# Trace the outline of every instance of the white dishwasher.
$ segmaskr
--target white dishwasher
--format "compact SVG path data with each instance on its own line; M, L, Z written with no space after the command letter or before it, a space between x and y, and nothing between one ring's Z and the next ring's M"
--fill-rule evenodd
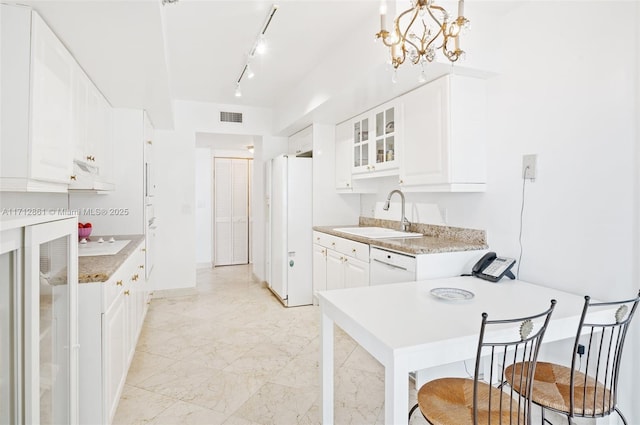
M416 281L416 258L413 256L371 247L370 256L370 285L374 285L412 281Z

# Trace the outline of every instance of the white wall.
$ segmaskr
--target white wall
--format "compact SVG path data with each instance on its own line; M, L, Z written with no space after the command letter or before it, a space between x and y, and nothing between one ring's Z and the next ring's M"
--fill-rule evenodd
M352 194L337 194L335 187L335 125L313 124L313 225L318 226L348 224L357 224L360 213L360 196Z
M200 132L241 135L255 135L272 134L273 125L272 120L273 115L271 109L236 105L218 104L205 102L185 101L174 101L175 128L178 130L186 130ZM243 114L243 123L228 123L219 121L219 115L220 111L239 112Z
M487 229L490 247L502 255L519 258L518 234L522 187L522 154L538 154L538 177L534 183L526 182L523 240L524 249L520 272L521 279L606 300L632 296L638 292L639 185L638 181L639 109L638 100L640 42L637 33L640 22L637 2L558 2L521 2L502 19L493 23L496 30L510 36L500 38L498 44L488 44L475 55L496 49L501 60L499 75L489 80L488 101L489 130L488 139L488 188L485 194L410 194L407 200L438 203L447 213L449 224ZM621 394L621 404L631 423L640 423L640 406L630 403L635 392L630 382L640 379L639 367L631 360L640 357L639 345L636 341L635 352L626 352L623 377L629 377ZM385 196L387 188L376 196L363 196L363 209ZM612 22L616 23L616 33L593 29ZM640 318L636 318L634 337L639 338ZM483 7L483 2L469 2L468 9Z
M213 233L212 226L212 220L213 168L213 160L211 149L207 148L195 148L195 201L196 205L195 216L196 260L198 267L210 267L212 262L213 254L212 247L213 249L212 238Z
M265 254L267 209L265 203L266 184L265 180L266 172L266 163L272 158L280 154L286 153L288 148L288 139L283 137L277 137L265 136L260 140L256 139L253 166L253 185L252 189L253 209L253 220L254 218L252 247L253 253L253 273L259 280L264 281L266 277L266 261Z
M63 211L68 208L68 194L50 193L30 193L8 192L0 192L0 209L14 209L27 208L52 209L54 213L59 209Z
M145 233L146 227L144 215L145 202L144 193L144 119L142 110L114 108L114 132L113 143L114 161L112 166L114 190L104 194L82 193L69 193L69 202L70 208L79 210L105 208L126 209L128 214L89 215L79 216L79 222L91 222L93 226L92 235L141 235Z
M195 133L188 131L171 131L155 130L154 161L156 168L156 181L157 185L155 200L156 221L158 226L157 233L154 271L151 276L151 288L156 289L170 289L196 286L196 267L195 252L196 248L195 231L195 180L194 176L195 162Z

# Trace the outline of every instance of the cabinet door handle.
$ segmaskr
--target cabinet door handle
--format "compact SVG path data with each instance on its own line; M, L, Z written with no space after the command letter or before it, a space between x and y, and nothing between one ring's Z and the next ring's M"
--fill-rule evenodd
M332 242L331 244L334 248L336 244L335 243L335 242Z
M146 144L147 142L147 144L152 145L152 141L151 140L147 140Z
M146 252L146 248L141 248L141 252Z
M138 279L138 274L134 274L131 279L133 281L137 281Z
M141 269L144 269L144 265L139 265L140 270Z
M404 182L401 178L399 181L399 184L403 184Z
M352 252L355 253L357 252L357 249L356 248L352 248Z
M351 185L348 183L345 185L348 187Z
M75 181L76 179L77 181L77 177L76 175L72 175L71 174L70 179Z
M116 283L116 286L121 286L123 285L123 281L122 280L118 280Z
M125 290L124 293L125 295L129 296L130 295L130 291L129 290Z

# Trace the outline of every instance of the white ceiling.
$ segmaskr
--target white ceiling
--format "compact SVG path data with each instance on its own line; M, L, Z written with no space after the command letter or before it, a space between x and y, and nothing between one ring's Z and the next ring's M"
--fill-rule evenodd
M268 54L251 62L256 75L252 80L242 79L243 98L234 97L235 84L272 5L273 1L245 0L222 1L214 0L184 0L163 6L160 0L129 0L29 1L64 42L91 78L115 107L147 108L156 127L169 128L173 127L172 100L191 100L230 104L272 107L313 69L348 35L361 28L363 19L370 20L372 11L376 11L380 0L280 0L278 9L266 33L269 49Z

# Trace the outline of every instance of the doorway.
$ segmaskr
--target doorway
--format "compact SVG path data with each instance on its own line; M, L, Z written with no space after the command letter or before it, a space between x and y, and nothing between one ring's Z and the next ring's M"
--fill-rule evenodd
M214 180L214 254L213 265L218 266L248 264L252 262L251 241L251 228L252 220L251 195L252 175L251 171L253 160L245 158L214 157Z

